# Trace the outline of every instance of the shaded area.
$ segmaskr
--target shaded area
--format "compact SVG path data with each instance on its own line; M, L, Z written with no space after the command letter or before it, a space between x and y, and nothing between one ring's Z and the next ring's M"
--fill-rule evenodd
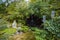
M43 18L40 18L36 15L32 14L32 16L31 14L29 18L26 18L26 25L30 26L31 27L35 27L42 28L43 26L42 27L43 21L42 22Z

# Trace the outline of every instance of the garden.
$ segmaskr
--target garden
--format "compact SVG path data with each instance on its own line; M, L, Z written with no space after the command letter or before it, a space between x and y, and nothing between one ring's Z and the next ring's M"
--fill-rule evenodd
M60 40L60 0L0 0L0 40Z

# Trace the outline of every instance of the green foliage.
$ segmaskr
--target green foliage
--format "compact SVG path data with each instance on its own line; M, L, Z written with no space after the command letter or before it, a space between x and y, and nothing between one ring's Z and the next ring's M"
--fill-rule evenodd
M6 8L3 2L1 5L0 3L0 14L6 14Z
M37 40L48 40L46 39L48 32L47 31L36 28L32 27L34 28L31 28L33 31L35 35L36 39Z
M2 19L0 19L0 31L6 29L7 27L7 21L6 21Z
M12 28L8 28L6 29L2 31L1 30L0 36L0 40L8 40L9 36L10 36L15 33L16 33L16 29Z
M16 29L11 28L7 28L7 21L6 21L2 19L0 19L0 40L7 40L9 36L10 35L14 34L16 31Z
M60 27L59 20L58 19L54 20L53 18L53 21L49 20L51 21L46 21L45 25L44 26L45 30L46 28L49 33L49 34L53 35L51 37L55 39L53 40L57 39L58 40L57 38L60 38ZM56 21L57 20L59 21Z
M21 0L17 1L19 0L13 2L9 4L7 5L9 6L5 6L5 3L0 4L0 19L1 17L0 24L0 40L7 40L8 36L10 36L10 35L15 33L16 31L16 29L11 28L7 28L7 22L13 22L14 19L15 21L16 19L17 23L21 23L25 26L22 26L20 30L24 32L26 32L31 31L29 27L24 25L26 21L25 21L27 17L29 17L30 14L34 14L40 17L43 17L41 16L46 15L48 20L49 18L50 20L51 10L54 9L54 10L60 8L60 1L58 0L59 1L55 0L30 0L30 2L28 4L24 1L26 0ZM45 22L44 27L44 29L40 30L42 29L35 28L31 28L33 31L35 35L36 39L37 40L59 40L60 36L60 20L59 22L60 18L59 16L58 18L60 10L57 10L56 13L56 17L54 17L53 21L49 20ZM8 2L8 1L9 0L5 1Z
M1 35L0 36L0 40L8 40L8 37L11 35L5 34Z
M16 29L12 28L9 28L2 31L3 32L6 34L10 34L9 35L16 33Z
M29 27L27 26L22 26L20 29L20 31L24 32L28 32L29 31ZM31 31L31 30L30 29L30 31Z

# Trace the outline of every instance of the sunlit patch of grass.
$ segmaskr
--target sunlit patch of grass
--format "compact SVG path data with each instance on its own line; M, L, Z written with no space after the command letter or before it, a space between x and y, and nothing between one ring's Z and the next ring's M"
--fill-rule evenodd
M14 34L16 31L16 29L12 28L8 28L2 31L3 32L6 34Z

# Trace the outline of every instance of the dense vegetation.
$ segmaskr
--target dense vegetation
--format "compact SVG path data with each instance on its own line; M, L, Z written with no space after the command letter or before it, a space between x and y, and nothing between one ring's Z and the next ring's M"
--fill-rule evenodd
M60 40L60 13L59 15L60 11L60 0L2 0L4 1L1 0L0 3L0 40ZM12 24L15 20L16 21L17 27L18 28L14 28L13 29ZM35 22L30 22L33 20ZM30 17L31 15L31 19ZM17 32L18 30L18 34ZM33 15L35 16L32 16Z

